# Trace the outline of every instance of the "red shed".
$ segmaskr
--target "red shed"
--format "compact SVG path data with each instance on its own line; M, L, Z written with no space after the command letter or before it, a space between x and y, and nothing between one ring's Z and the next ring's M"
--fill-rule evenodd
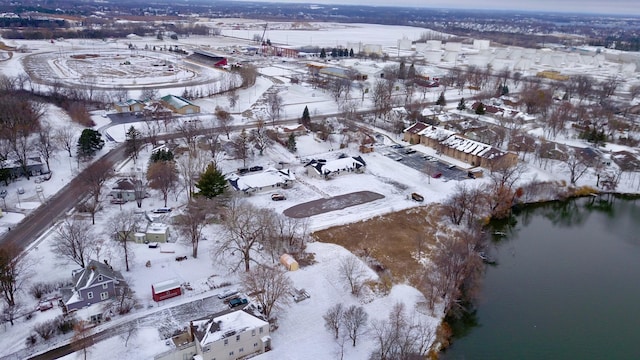
M157 283L152 285L152 294L153 300L157 302L181 295L182 294L181 289L180 283L176 279L172 279Z

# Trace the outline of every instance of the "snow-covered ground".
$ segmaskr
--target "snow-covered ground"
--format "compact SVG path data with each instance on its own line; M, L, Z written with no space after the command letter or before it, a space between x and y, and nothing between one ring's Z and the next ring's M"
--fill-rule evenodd
M292 205L320 198L364 190L380 193L384 198L368 203L311 217L310 225L313 230L349 223L415 206L407 195L415 191L423 195L427 202L439 202L449 195L458 182L439 179L425 180L425 174L377 152L361 155L368 165L364 174L345 174L329 181L307 177L300 160L314 158L335 159L340 153L360 155L355 147L340 149L336 139L325 143L310 135L296 137L298 152L294 154L279 146L270 147L263 156L254 155L247 161L247 165L276 166L281 162L294 171L298 180L291 189L286 189L287 201L271 202L270 193L255 194L247 199L254 204L281 212ZM324 359L336 357L337 345L325 328L322 317L327 308L338 302L346 304L362 304L372 319L384 318L394 303L402 301L412 313L423 296L408 285L396 285L388 296L377 295L361 299L355 299L337 278L337 261L349 252L333 244L310 243L308 250L316 254L317 263L289 274L296 287L306 289L312 297L279 314L279 329L272 334L274 349L259 359ZM170 308L185 302L213 295L219 290L210 290L208 279L238 283L237 276L211 257L220 229L213 225L206 228L197 259L175 262L175 256L190 255L191 248L173 230L171 242L153 250L142 244L133 244L131 271L125 272L121 257L115 249L100 255L124 274L143 308L115 321L123 321ZM255 86L238 91L239 101L232 109L226 96L207 97L195 101L204 111L198 117L211 122L217 105L231 111L234 125L253 123L258 116L266 117L265 107L259 100L272 86L278 86L284 102L283 118L298 118L306 105L312 116L339 113L338 106L327 93L305 84L291 84L288 77L305 71L303 66L275 61L259 68L264 77L258 78ZM267 32L271 40L283 43L309 43L321 46L333 46L344 41L344 33L361 44L380 43L387 47L397 46L397 40L404 37L415 39L426 29L356 24L334 24L311 30L279 30L275 25ZM48 200L78 172L79 163L64 152L60 152L51 160L52 180L36 183L34 179L20 179L9 185L4 215L0 220L0 231L5 232L20 221L31 209ZM122 338L116 336L92 346L90 359L149 359L169 348L156 329L145 325L125 348ZM51 253L50 247L55 231L55 225L28 249L26 257L36 264L31 282L47 282L68 280L76 266L64 262ZM25 341L34 325L61 314L57 307L27 320L19 319L13 327L6 323L0 326L0 355L7 355L25 349ZM48 54L43 56L50 60L59 57L56 52L72 50L87 53L103 45L85 41L67 40L63 42L12 42L8 45L27 44L29 49ZM151 284L173 278L194 288L183 296L158 303L151 301ZM568 179L567 170L560 162L551 162L546 169L529 166L522 181ZM95 237L107 239L107 220L118 212L136 208L133 202L121 206L107 203L96 216ZM124 141L126 129L131 125L143 130L144 124L131 124L109 127L109 119L95 114L96 128L101 128L118 142ZM356 348L346 346L345 359L367 359L372 347L371 340L364 336ZM44 118L55 127L75 126L59 107L48 106ZM214 43L230 46L238 43L238 39L194 37L179 40L186 45L210 46ZM119 174L129 174L145 168L150 149L145 147L137 164L130 160L118 166ZM24 72L19 61L27 55L16 53L12 59L0 63L2 73L12 77ZM619 191L640 192L640 182L636 175L630 174L622 179ZM470 97L475 93L466 89L461 95L456 88L445 92L448 103L447 109L452 110L461 96ZM160 94L180 94L185 86L165 78L157 83L165 86ZM143 201L142 209L148 211L164 205L159 194L152 191L151 197ZM239 30L223 30L230 35L251 38L259 28L255 24ZM227 159L220 164L224 173L232 172L243 166L239 159ZM176 209L172 215L181 211L185 202L183 194L177 198L170 194L168 205ZM576 146L588 146L570 134L553 140ZM104 45L110 53L115 48L131 55L123 40ZM595 173L589 172L577 184L595 186ZM34 308L36 303L29 294L21 294L21 303L27 308ZM433 102L441 90L435 89L417 96ZM78 316L88 316L99 311L96 305L79 311ZM402 142L397 134L385 133L385 143ZM435 327L440 319L418 312L414 315L423 317ZM148 38L131 41L142 47L157 40ZM30 347L29 352L44 351L52 343ZM433 150L419 145L413 147L428 154L433 154ZM371 105L367 98L358 105L364 109ZM359 100L359 90L353 89L352 97ZM635 149L610 145L607 149ZM539 135L540 129L532 128L529 133ZM466 180L476 185L486 180ZM66 65L66 71L74 71L74 65ZM131 77L123 76L121 82L131 81ZM17 188L24 188L25 194L17 194ZM489 116L479 119L495 123ZM102 154L115 144L108 143ZM184 327L185 323L175 323L176 328ZM254 116L242 115L250 109ZM216 78L217 72L212 72L209 79ZM193 318L208 314L194 313ZM444 159L456 165L455 159ZM38 184L43 191L35 191Z

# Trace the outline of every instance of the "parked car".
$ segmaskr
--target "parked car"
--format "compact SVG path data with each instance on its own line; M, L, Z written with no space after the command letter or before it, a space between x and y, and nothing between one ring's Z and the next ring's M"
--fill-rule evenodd
M125 204L127 201L125 199L119 198L114 198L109 201L113 204Z
M442 173L438 172L432 175L433 178L438 178L442 177Z
M403 148L403 145L399 144L395 144L391 146L391 148L398 149L399 149Z
M172 211L172 209L167 207L163 207L161 208L155 209L151 212L158 214L163 214L168 213Z
M159 243L157 242L151 242L153 243L148 243L148 248L157 248L159 247Z
M286 200L286 199L285 195L278 193L276 193L271 195L271 198L273 201L277 201Z
M228 289L217 295L218 299L223 299L231 297L239 293L238 292L238 291L234 289Z
M405 149L405 154L412 154L418 152L414 149L407 149L406 151Z
M235 298L229 301L229 306L230 308L234 308L238 306L244 305L248 303L248 300L245 298Z
M20 194L24 194L25 192L25 191L23 187L19 187L17 190L17 193Z
M247 173L248 171L249 173L249 169L245 168L239 168L238 171L239 174L242 175Z
M413 193L412 192L411 197L414 201L421 202L425 201L424 200L424 197L421 195L417 193Z
M261 166L252 166L254 167L250 167L249 170L251 172L262 171L263 169L263 167Z

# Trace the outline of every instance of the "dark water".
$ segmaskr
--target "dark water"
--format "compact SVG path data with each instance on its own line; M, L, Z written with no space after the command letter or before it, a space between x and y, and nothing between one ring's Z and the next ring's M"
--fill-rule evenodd
M488 267L475 316L466 320L477 325L462 327L463 336L454 340L453 346L442 355L445 360L472 359L640 359L640 201L626 200L611 198L603 200L589 198L527 210L517 215L515 225L502 230L506 233L492 249L497 265Z

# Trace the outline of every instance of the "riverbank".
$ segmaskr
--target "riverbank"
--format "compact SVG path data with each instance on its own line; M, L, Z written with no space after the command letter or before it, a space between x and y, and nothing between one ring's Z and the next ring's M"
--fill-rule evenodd
M616 231L620 229L609 229L611 221L621 222L620 218L633 216L618 208L627 208L619 204L633 203L640 198L640 194L631 193L602 192L586 194L580 191L580 196L576 195L569 197L518 204L514 209L510 218L491 222L487 224L491 234L499 233L501 235L494 240L498 247L500 243L509 242L508 256L498 259L499 266L509 268L504 271L506 277L513 276L514 268L514 263L523 262L529 267L524 273L528 279L529 274L538 280L546 290L554 285L546 285L549 278L553 278L555 283L561 281L547 274L546 278L540 275L539 260L535 253L529 250L520 252L526 257L516 259L518 251L516 246L512 241L520 237L521 229L529 226L544 236L537 234L531 239L532 243L550 241L552 245L542 249L540 253L544 254L549 251L553 254L540 258L545 259L545 267L552 266L547 260L557 257L563 272L572 273L573 267L566 264L577 259L581 263L588 263L587 269L581 273L577 271L582 278L596 278L603 275L587 275L598 269L605 269L610 270L611 266L593 266L600 261L599 252L610 254L610 251L600 250L594 255L594 261L587 261L592 255L585 254L583 249L579 258L567 254L566 252L575 253L568 249L562 256L554 254L559 240L566 241L567 235L550 236L548 229L543 230L537 225L531 225L532 221L537 224L534 213L553 226L565 232L569 229L576 233L577 243L587 246L590 242L602 243L601 239L607 239L615 237L614 233L635 233L628 231ZM485 324L481 323L476 312L478 308L498 300L502 293L486 293L487 289L483 289L482 302L478 303L477 299L472 299L469 313L463 318L453 317L450 312L444 318L441 326L450 331L450 337L442 340L438 355L448 360L462 358L447 356L447 349L467 336L468 332L477 327L483 328ZM606 235L597 235L595 240L586 241L591 233L597 233L599 229L591 218L591 214L601 214L607 223L602 229L606 229ZM520 285L527 288L513 287L507 294L512 293L514 288L519 288L518 292L525 290L530 290L526 280L520 280ZM631 244L635 249L638 239L626 239L624 246ZM588 303L603 301L608 302L603 299L595 298ZM575 284L576 280L572 278L567 281L571 284ZM490 321L497 321L495 316L489 316ZM487 271L495 272L500 270L486 268ZM576 299L576 295L571 293L571 299ZM580 307L578 300L573 306ZM522 296L518 296L519 301L524 301ZM594 230L584 229L596 226ZM606 249L611 247L598 244ZM636 223L631 218L628 223ZM569 290L574 285L566 285ZM509 304L515 306L512 299ZM491 285L482 284L493 289ZM535 246L530 243L525 246ZM539 291L545 294L545 289ZM531 258L538 259L534 262ZM610 296L607 291L606 297Z

